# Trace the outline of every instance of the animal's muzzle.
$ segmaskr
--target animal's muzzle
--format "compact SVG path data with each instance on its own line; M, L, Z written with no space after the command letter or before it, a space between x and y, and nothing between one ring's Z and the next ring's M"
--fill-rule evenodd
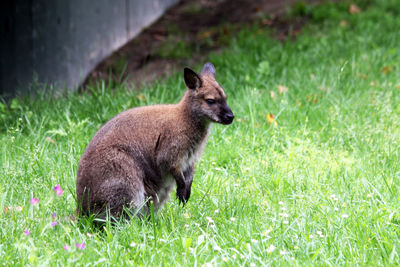
M233 113L229 107L229 106L226 105L226 107L224 107L224 111L221 121L221 123L227 125L232 123L234 118L234 114Z

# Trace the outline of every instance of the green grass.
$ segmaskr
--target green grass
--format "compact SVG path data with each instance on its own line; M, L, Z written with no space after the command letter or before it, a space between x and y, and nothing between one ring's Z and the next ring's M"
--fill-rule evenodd
M348 13L349 2L304 8L311 21L294 42L279 42L269 37L269 31L255 27L242 30L221 53L208 56L217 68L217 78L226 91L229 103L237 118L231 126L215 125L204 154L196 169L191 199L185 208L179 207L174 195L153 221L135 219L112 226L108 225L101 231L95 230L88 219L78 224L67 219L76 209L75 184L78 161L90 139L103 123L118 113L131 107L151 104L177 102L183 93L184 84L181 72L138 92L127 90L127 86L100 83L89 92L69 93L55 97L42 95L15 99L8 105L0 105L0 265L7 265L164 265L311 265L398 265L400 261L400 69L400 6L397 0L360 2L362 12L352 15ZM63 196L57 196L52 189L58 183L64 190ZM268 123L267 114L275 114L276 125ZM53 211L58 223L55 227L50 226ZM278 85L288 87L288 92L279 94ZM32 197L39 198L39 205L28 204ZM76 249L75 244L85 242L85 250ZM22 207L22 211L15 211L11 208ZM23 233L27 228L30 232L29 237ZM67 252L63 248L66 244L71 248Z

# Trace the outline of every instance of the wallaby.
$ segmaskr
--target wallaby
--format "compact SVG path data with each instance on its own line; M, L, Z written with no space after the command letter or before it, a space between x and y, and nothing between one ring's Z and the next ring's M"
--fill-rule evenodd
M171 190L176 182L177 188L176 193L179 203L185 204L189 200L194 171L194 165L204 148L209 134L211 121L227 125L232 123L234 116L226 101L225 92L217 82L215 67L210 63L206 63L199 75L189 68L184 68L184 79L187 89L183 97L178 104L147 106L129 109L119 114L106 123L94 136L87 147L79 163L76 188L78 207L77 211L79 215L88 215L92 214L103 219L109 214L117 219L126 212L126 208L139 211L139 215L148 215L149 207L147 200L153 201L155 211L159 209L169 197Z

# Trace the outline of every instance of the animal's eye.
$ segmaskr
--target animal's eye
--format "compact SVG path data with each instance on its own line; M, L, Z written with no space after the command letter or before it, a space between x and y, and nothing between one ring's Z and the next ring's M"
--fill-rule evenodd
M215 104L217 102L213 99L206 99L206 102L211 105L211 104Z

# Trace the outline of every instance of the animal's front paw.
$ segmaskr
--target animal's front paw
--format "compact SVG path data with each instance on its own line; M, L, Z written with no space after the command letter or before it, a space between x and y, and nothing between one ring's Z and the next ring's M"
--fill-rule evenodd
M185 195L186 203L189 199L191 194L191 186L187 186L185 190Z
M179 205L180 204L182 203L183 207L185 205L189 197L187 191L185 187L178 187L177 190L176 194L179 201ZM189 194L190 196L190 191Z

